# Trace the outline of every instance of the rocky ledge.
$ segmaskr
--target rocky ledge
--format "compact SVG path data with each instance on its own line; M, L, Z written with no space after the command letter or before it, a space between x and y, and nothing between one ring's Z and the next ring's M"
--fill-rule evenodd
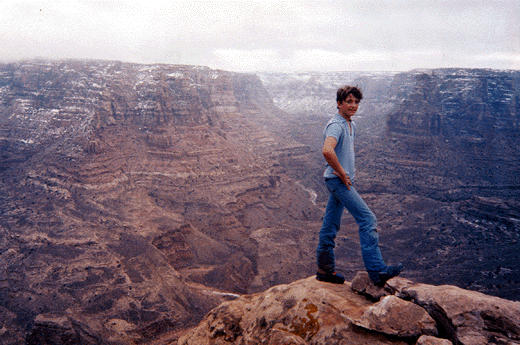
M511 345L520 344L520 302L515 302L448 285L438 286L417 283L401 277L393 278L381 289L371 284L366 273L360 271L352 281L341 285L320 282L311 277L285 285L278 285L258 294L244 295L235 300L225 302L208 313L199 325L191 330L179 339L178 345L209 344L263 344L268 345L283 344L287 345L328 344L348 345L361 344L422 344L439 345L456 344L473 345L496 344Z

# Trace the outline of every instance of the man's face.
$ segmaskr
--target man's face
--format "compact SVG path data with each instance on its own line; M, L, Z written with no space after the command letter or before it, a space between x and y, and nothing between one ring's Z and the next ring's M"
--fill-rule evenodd
M355 97L351 94L349 94L345 100L342 103L338 102L338 110L340 114L350 119L356 112L358 108L360 100Z

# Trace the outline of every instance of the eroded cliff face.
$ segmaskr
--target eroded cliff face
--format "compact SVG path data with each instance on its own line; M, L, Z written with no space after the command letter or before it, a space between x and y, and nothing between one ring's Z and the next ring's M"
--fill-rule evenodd
M518 299L519 272L514 263L519 260L520 238L520 210L518 202L520 179L518 174L520 153L519 109L520 91L518 85L520 74L516 71L475 70L471 69L439 69L441 70L415 71L396 75L390 87L390 96L393 106L386 114L386 131L374 145L374 149L367 153L366 178L372 181L367 188L400 194L404 204L412 197L417 201L410 208L404 208L394 204L397 212L388 211L399 216L396 223L390 225L390 232L406 238L394 244L396 250L410 253L410 268L427 277L429 282L437 284L450 283L513 299ZM401 217L409 219L409 224L398 223Z
M397 75L391 85L394 107L389 113L387 121L388 136L393 142L391 147L402 152L409 151L416 156L437 166L439 173L433 174L442 179L445 187L460 188L461 183L499 189L506 189L520 185L516 162L520 152L518 142L520 138L520 73L513 71L476 70L458 69L440 69L428 71L418 71ZM423 182L423 188L428 188L429 181Z
M128 343L146 341L184 328L197 321L211 308L233 294L261 290L276 283L287 282L310 273L314 243L305 229L309 222L319 221L321 211L312 203L309 193L286 174L279 160L288 155L306 155L306 147L289 138L278 138L251 119L256 117L273 118L278 112L257 77L192 66L142 65L97 61L74 61L56 62L32 61L0 66L0 175L1 181L0 218L0 314L2 338L8 343L19 343L24 339L35 344L62 342L83 343Z

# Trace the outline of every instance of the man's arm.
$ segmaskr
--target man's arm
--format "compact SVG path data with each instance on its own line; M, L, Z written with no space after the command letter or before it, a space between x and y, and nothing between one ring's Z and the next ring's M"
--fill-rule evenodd
M337 144L337 139L331 136L327 136L325 140L322 150L322 154L327 162L332 168L334 170L333 173L340 178L342 182L346 185L347 189L350 190L352 183L349 177L341 165L334 150Z

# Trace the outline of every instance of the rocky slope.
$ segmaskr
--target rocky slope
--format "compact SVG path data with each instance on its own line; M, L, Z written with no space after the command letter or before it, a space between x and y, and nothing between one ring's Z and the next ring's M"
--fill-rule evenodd
M393 278L381 289L370 283L366 272L358 273L352 283L340 285L319 282L313 277L273 287L262 293L242 296L234 301L225 302L207 314L200 324L179 339L179 345L206 344L210 345L281 344L303 345L312 344L347 345L361 344L478 345L501 344L520 344L520 302L514 302L451 286L436 286L415 283L403 278Z
M253 75L237 74L195 66L139 65L101 61L29 61L0 66L0 268L0 332L4 343L29 343L40 344L61 342L126 344L147 341L196 323L208 310L233 294L262 290L276 283L289 282L312 272L313 235L304 231L312 221L319 221L321 211L312 202L308 192L287 174L280 162L288 156L302 156L308 151L305 146L289 138L278 138L251 119L256 117L271 118L278 112L259 80Z

